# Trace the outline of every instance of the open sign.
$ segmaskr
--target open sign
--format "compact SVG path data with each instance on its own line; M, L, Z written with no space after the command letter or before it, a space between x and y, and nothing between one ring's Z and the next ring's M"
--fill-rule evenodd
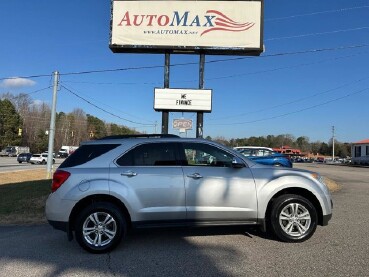
M174 119L173 122L173 128L176 129L180 129L191 130L192 128L192 120L190 119Z

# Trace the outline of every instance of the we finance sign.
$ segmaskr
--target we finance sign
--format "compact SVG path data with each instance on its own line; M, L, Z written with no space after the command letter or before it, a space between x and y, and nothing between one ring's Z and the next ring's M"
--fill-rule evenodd
M177 53L194 53L198 52L210 54L220 54L259 55L263 50L263 1L145 1L128 1L112 0L112 9L110 47L113 52L137 52L160 53L168 52Z

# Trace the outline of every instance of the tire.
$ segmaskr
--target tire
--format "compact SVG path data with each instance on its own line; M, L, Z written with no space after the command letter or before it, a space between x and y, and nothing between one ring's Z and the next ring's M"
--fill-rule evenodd
M22 161L17 161L20 163L22 163Z
M315 232L317 225L317 213L316 209L309 200L299 195L288 194L286 195L282 195L276 199L272 205L272 209L270 215L270 224L271 229L278 239L285 242L302 242L310 238Z
M83 209L76 219L75 232L76 239L80 246L89 252L99 254L109 252L117 246L126 233L127 226L126 221L121 212L115 205L105 202L98 202L90 205ZM103 222L107 220L107 225Z

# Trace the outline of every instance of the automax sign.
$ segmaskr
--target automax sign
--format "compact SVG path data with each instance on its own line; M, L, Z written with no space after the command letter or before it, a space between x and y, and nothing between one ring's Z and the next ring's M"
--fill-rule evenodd
M196 111L211 112L212 106L212 90L208 90L181 89L167 89L155 88L154 95L154 109L157 111L167 110L170 111Z
M259 55L263 50L263 0L249 1L242 0L214 1L187 1L183 0L171 1L162 1L112 0L111 34L110 41L110 47L113 52L146 52L150 53L177 52L191 53L198 52L209 54L222 54Z

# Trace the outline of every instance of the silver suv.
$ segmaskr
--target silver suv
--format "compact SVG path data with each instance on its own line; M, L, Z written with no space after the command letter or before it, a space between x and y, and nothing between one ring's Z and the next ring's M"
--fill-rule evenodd
M264 231L269 230L280 240L288 242L300 242L306 240L312 236L318 225L327 225L332 215L332 200L328 189L318 174L295 169L270 167L252 162L242 155L222 145L207 140L181 138L171 135L145 135L143 136L116 136L83 143L74 153L63 162L54 174L51 193L46 204L46 215L49 222L54 228L66 231L69 239L73 239L73 231L79 244L88 251L95 253L102 253L112 250L126 234L128 229L133 228L184 226L234 225L258 225Z

